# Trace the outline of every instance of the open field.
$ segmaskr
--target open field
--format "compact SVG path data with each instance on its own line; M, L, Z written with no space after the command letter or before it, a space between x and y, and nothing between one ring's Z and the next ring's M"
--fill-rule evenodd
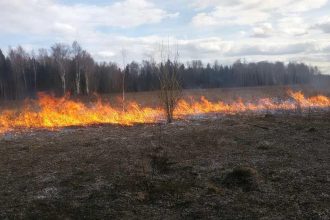
M241 99L245 101L254 101L261 98L270 98L274 97L285 98L289 98L288 91L302 91L305 95L310 96L314 96L320 94L330 97L330 87L319 87L311 85L298 85L294 86L272 86L256 87L234 88L226 88L204 89L187 90L183 90L183 94L182 98L187 99L192 98L198 100L202 95L206 98L211 101L217 101L232 102ZM153 92L148 92L126 93L126 102L128 103L133 101L137 103L142 106L155 107L160 105L159 100L159 94L158 90ZM97 96L85 97L87 96L77 97L71 97L71 98L86 102L86 103L95 101L101 98L104 102L109 102L112 106L121 108L121 100L122 94L117 94L112 94ZM24 102L20 101L6 101L0 100L0 109L15 108L24 104Z
M329 177L330 115L304 117L298 116L237 117L229 117L212 120L181 122L171 125L137 125L132 127L106 126L90 128L68 129L53 133L41 131L10 139L1 139L0 144L0 218L30 218L79 219L83 218L100 219L106 218L123 219L137 218L158 219L175 219L182 218L189 219L204 218L240 219L244 218L283 219L293 218L320 219L330 219L330 181ZM243 172L243 180L226 180L226 173L238 166L249 167L258 173L245 181Z
M53 131L37 130L20 134L6 134L0 138L0 219L167 219L330 219L330 116L329 112L305 114L296 114L215 116L208 118L181 120L171 124L142 124L131 126L104 125L88 127L73 127ZM238 96L262 97L277 94L285 97L285 90L275 87L271 88L235 89L225 90L193 91L188 94L197 97L202 94L208 98L225 97L234 99ZM131 100L157 102L153 94L128 94ZM314 95L315 91L309 90L310 94ZM330 95L324 90L324 95Z
M182 99L188 99L192 98L198 100L203 96L210 101L215 102L220 101L229 102L233 102L239 99L246 101L254 101L263 98L268 98L277 97L281 98L286 99L290 97L287 91L302 91L305 95L309 96L313 96L321 94L330 97L330 87L318 87L310 85L298 85L294 86L274 86L235 88L223 88L205 89L183 90ZM158 90L153 92L146 92L130 93L126 93L126 102L129 102L133 101L138 103L142 106L148 106L155 107L160 105L158 96L159 96ZM108 95L99 96L104 100L110 102L112 105L121 107L121 98L122 94L112 94ZM95 101L98 97L94 97L92 98L82 98L86 101Z
M320 94L330 97L330 87L318 87L310 85L297 85L295 86L273 86L255 87L225 88L203 89L187 90L183 90L183 98L193 98L197 100L202 96L213 102L219 101L230 102L236 101L237 99L241 99L247 101L253 101L262 98L273 98L271 97L289 98L288 91L301 91L308 96L314 96ZM143 106L159 106L158 92L157 91L153 92L126 93L126 102L135 101ZM105 100L109 100L110 102L115 104L119 102L121 98L121 94L114 94L112 95L101 96Z

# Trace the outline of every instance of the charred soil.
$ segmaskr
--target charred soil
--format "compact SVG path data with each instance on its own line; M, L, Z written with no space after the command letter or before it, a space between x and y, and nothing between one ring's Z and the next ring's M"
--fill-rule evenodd
M172 124L145 124L128 127L107 125L82 128L68 128L55 131L36 131L20 134L8 134L0 138L0 219L170 219L330 219L330 114L323 113L308 116L286 115L230 116L208 119L177 121Z

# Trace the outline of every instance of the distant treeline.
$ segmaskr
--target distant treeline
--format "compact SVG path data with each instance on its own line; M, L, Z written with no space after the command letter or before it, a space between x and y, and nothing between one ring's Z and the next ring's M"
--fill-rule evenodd
M51 92L58 95L62 95L69 92L76 95L87 95L95 92L100 94L104 93L121 92L123 84L123 78L125 78L125 90L128 92L147 91L159 89L160 64L153 61L143 61L140 63L133 62L127 65L122 71L116 63L100 63L96 62L88 52L82 49L78 43L75 42L70 46L63 44L56 44L52 46L50 50L44 49L39 49L38 53L28 53L20 46L14 49L10 49L5 57L0 49L0 99L20 99L28 97L34 97L38 92L43 91ZM221 65L216 62L204 65L201 61L197 60L178 65L178 75L183 89L200 88L234 87L276 85L306 84L311 82L316 78L321 77L320 72L316 67L308 66L302 63L293 63L285 64L281 62L271 63L266 61L254 63L246 63L238 61L231 65ZM173 61L168 61L169 64Z

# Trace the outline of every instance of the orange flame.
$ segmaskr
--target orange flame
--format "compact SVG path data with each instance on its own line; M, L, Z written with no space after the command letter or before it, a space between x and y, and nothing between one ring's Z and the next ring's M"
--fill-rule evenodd
M315 96L308 98L305 97L302 92L296 92L288 91L289 96L294 100L284 100L276 101L270 98L264 98L259 100L255 103L245 103L240 99L234 103L228 104L220 101L215 103L211 102L204 97L201 97L200 101L191 103L191 104L184 100L180 101L175 111L175 116L183 116L200 114L213 113L236 114L241 112L245 112L252 111L252 112L284 110L294 110L298 107L303 109L316 108L323 108L330 107L330 98L322 95Z
M0 133L18 130L18 129L43 128L51 129L72 126L84 126L96 124L109 124L132 125L138 123L152 123L164 119L163 112L160 107L156 108L142 107L134 102L129 103L125 113L113 107L109 104L105 104L99 101L92 105L88 105L78 101L71 100L67 97L57 98L40 93L37 101L27 101L22 109L18 110L5 110L0 113ZM254 112L270 110L295 110L298 105L300 109L313 108L325 108L330 107L330 98L325 96L320 95L307 98L300 92L295 92L289 91L289 95L293 98L291 100L277 101L270 98L261 99L254 103L250 102L245 103L241 100L228 104L223 102L211 102L204 97L200 97L200 101L192 101L180 100L174 113L175 118L179 118L203 114L212 113L235 114L250 111Z

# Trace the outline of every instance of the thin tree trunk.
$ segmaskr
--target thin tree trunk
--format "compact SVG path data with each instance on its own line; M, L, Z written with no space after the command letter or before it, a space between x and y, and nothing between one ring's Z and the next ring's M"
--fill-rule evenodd
M80 72L80 68L79 66L80 66L78 61L76 61L76 95L79 95L80 93L80 74L81 76Z
M125 71L124 69L122 84L122 109L124 113L125 110Z
M77 71L76 76L76 95L79 95L80 93L80 71Z
M33 63L34 77L34 89L36 93L37 91L37 73L36 68L35 59L33 59Z
M63 91L63 95L67 94L66 93L66 86L65 73L61 75L62 87Z
M77 78L77 95L81 94L80 93L80 73Z
M25 73L24 66L22 72L23 76L24 84L25 89L27 89L27 83Z
M85 71L85 75L86 89L86 93L88 96L90 92L89 89L89 78L87 73Z
M2 81L0 81L0 88L1 94L0 92L1 96L0 98L3 98L4 97L4 93Z

